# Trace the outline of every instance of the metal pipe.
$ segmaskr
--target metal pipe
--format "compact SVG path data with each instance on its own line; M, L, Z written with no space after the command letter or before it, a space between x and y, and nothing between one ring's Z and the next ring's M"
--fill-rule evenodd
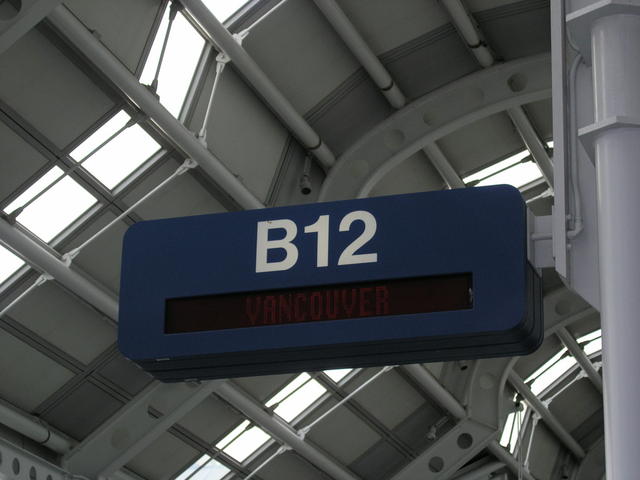
M279 90L246 51L200 0L182 0L181 2L194 20L199 23L204 31L223 53L229 57L234 66L257 92L262 96L266 103L270 107L302 144L319 162L323 169L329 170L335 162L335 156L320 137Z
M0 217L0 241L10 248L37 270L47 273L66 288L102 312L115 322L118 318L118 302L116 297L104 287L86 277L78 271L67 264L17 228Z
M9 405L3 401L0 401L0 423L21 434L33 440L55 452L60 454L64 454L71 450L75 445L73 441L62 434L54 431L42 421Z
M441 0L442 4L448 12L460 34L471 50L480 65L484 68L490 67L495 63L495 59L491 51L488 47L479 28L460 0ZM540 169L549 186L553 188L553 166L543 143L538 136L530 121L521 107L514 107L507 111L527 148Z
M489 475L502 468L505 467L505 463L500 461L488 463L470 472L457 476L453 477L452 480L485 480Z
M316 5L355 57L364 68L375 83L392 106L397 109L402 108L406 103L406 99L404 95L400 90L387 70L370 48L343 11L334 0L314 0Z
M465 188L466 185L436 143L434 142L424 147L423 150L446 183L450 189L457 188Z
M195 135L173 117L158 101L155 96L132 75L121 62L96 39L82 23L78 20L63 6L58 6L48 17L49 21L81 52L148 116L186 156L195 160L205 173L211 177L221 189L243 208L247 209L264 208L263 204L208 150L196 139Z
M251 398L230 382L225 382L216 387L216 393L225 400L238 409L250 419L270 433L273 437L293 449L304 458L336 480L358 480L358 477L349 471L343 466L316 447L307 442L294 430L287 424L279 420L264 410L264 406Z
M485 68L494 64L495 60L491 52L484 41L480 32L475 23L467 12L464 6L460 0L441 0L442 4L448 12L452 19L456 27L480 65Z
M549 428L564 445L580 460L586 456L584 449L578 443L566 430L557 419L543 403L531 390L521 378L513 370L509 374L509 381L533 409L541 418Z
M451 413L456 419L461 419L466 418L467 414L465 409L455 397L439 383L439 381L425 368L418 364L411 364L400 367L404 370L422 386L432 399L447 411Z
M640 217L635 210L640 203L640 190L637 183L640 178L640 129L636 119L640 118L640 96L637 91L640 80L640 60L635 47L640 43L640 17L636 1L628 4L629 14L618 14L601 6L590 28L593 73L594 113L596 125L600 122L622 119L634 119L635 126L616 123L598 133L595 139L595 155L598 204L598 227L603 357L605 444L607 479L620 480L637 477L640 466L637 444L637 436L640 429L640 416L634 413L640 403L640 383L636 380L640 358L640 350L637 345L640 332L639 312L640 258L636 249L640 238Z
M488 444L488 449L497 459L505 464L511 471L517 475L521 473L524 480L535 480L537 479L504 448L495 440Z
M381 91L391 106L397 109L402 108L406 103L406 98L388 71L373 52L346 15L334 0L313 0L329 22ZM423 149L428 158L450 188L465 188L464 183L438 146L434 143Z
M556 332L556 333L562 342L580 365L593 384L601 394L603 390L602 378L591 361L576 340L565 327L560 327Z
M535 131L530 121L526 115L522 107L515 107L508 110L507 112L530 153L533 159L540 169L545 179L550 186L553 187L553 166L543 143Z

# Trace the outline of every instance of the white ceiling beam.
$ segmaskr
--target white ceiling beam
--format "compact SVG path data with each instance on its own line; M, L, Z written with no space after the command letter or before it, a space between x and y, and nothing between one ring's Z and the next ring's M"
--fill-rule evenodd
M314 2L342 40L366 71L393 108L400 109L406 104L406 97L395 82L390 73L374 53L347 16L334 0L314 0ZM422 149L443 179L449 188L464 188L465 184L436 143L433 142Z
M573 356L589 378L598 391L602 394L603 392L603 385L601 376L585 352L570 332L562 325L555 333Z
M54 430L41 419L32 416L3 401L0 401L0 422L4 425L47 448L59 454L64 454L68 452L75 446L75 442L61 433Z
M305 440L303 436L296 431L287 423L266 411L265 406L259 403L230 382L224 382L216 390L217 394L236 408L256 424L268 432L275 438L285 445L290 447L304 458L336 480L358 480L358 477L330 456Z
M201 26L205 33L218 49L230 59L232 64L259 94L268 106L282 121L287 128L299 140L302 145L319 163L324 170L328 171L335 163L335 156L319 135L295 109L291 103L275 85L247 52L200 0L181 0L181 2L193 19Z
M520 378L516 372L512 370L509 374L509 381L513 386L522 396L529 405L542 419L549 428L556 436L561 443L579 459L583 459L586 455L584 450L573 437L562 425L543 402L534 394L526 383Z
M441 3L451 18L456 29L480 65L484 68L491 67L496 61L493 54L477 24L465 7L461 0L441 0ZM551 188L553 188L553 166L546 149L526 114L521 106L510 108L507 112L533 159L538 165L545 179Z
M147 115L152 122L156 124L171 142L188 157L194 160L213 181L242 208L247 209L263 208L264 206L235 175L195 137L194 133L190 131L166 110L148 88L139 83L138 79L64 6L58 6L47 18L59 32L109 79Z
M70 291L109 317L113 323L117 322L118 316L118 302L116 297L104 287L75 268L68 264L46 249L36 241L3 218L0 218L0 242L4 244L37 270L48 274Z

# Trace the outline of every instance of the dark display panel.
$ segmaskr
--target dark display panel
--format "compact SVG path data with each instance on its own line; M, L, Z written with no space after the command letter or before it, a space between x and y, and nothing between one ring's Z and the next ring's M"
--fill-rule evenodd
M168 299L165 306L165 333L169 334L314 322L371 317L413 314L470 309L473 305L471 272L442 276L435 276L311 287Z

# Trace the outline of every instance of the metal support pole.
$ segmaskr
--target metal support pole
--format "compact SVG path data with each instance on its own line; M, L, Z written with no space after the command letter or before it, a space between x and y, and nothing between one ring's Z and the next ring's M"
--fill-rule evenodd
M397 85L391 75L365 41L346 15L334 0L313 0L318 7L352 53L358 60L381 91L391 106L397 109L402 108L406 103L406 97ZM464 188L465 184L435 142L422 149L443 179L449 188Z
M194 134L172 116L158 101L155 96L132 75L121 62L92 35L88 29L63 6L59 6L48 16L48 20L81 52L148 116L185 155L195 160L205 173L216 182L218 186L243 208L248 209L264 208L264 206L218 159L197 140Z
M51 429L45 422L26 413L0 400L0 423L46 447L55 452L60 454L64 454L70 451L76 443L62 434Z
M245 50L202 2L201 0L182 0L181 2L192 17L222 52L230 58L233 65L259 94L301 143L318 161L325 170L329 170L335 162L335 156L314 130L295 109L292 105Z
M116 297L105 288L92 281L51 253L31 238L14 226L9 224L6 220L0 218L0 241L6 245L39 271L47 273L66 288L105 314L115 322L118 318L118 303Z
M406 99L404 95L400 90L387 70L382 64L378 58L372 51L346 15L334 0L314 0L315 3L340 37L367 72L389 102L396 109L401 108L405 105Z
M584 449L578 443L566 430L557 419L544 404L531 390L519 376L513 370L509 374L509 381L523 397L535 412L539 414L542 419L549 428L564 445L580 460L586 456Z
M605 444L607 479L621 480L637 477L640 466L637 444L637 437L640 430L640 416L635 413L640 402L640 384L637 380L637 370L640 363L640 350L637 345L640 334L640 296L637 291L640 284L640 256L637 251L640 240L640 217L636 210L640 202L640 157L640 57L636 49L640 41L640 2L636 0L625 2L630 14L604 13L591 24L591 42L596 126L600 122L609 122L609 126L600 130L595 139L595 157L597 176L601 310L603 341Z
M510 470L517 475L521 474L523 479L528 480L537 480L527 469L522 467L514 457L496 441L494 441L489 444L488 449L496 458L508 466Z
M480 467L473 471L455 477L451 480L486 480L492 474L496 471L506 466L504 462L491 462L487 464Z
M284 444L289 446L304 458L336 480L358 480L357 476L350 472L343 466L316 447L307 442L294 430L287 424L277 419L265 410L263 406L251 398L230 382L225 382L216 387L216 393Z
M577 361L598 391L602 394L603 390L602 378L591 361L575 339L565 327L560 327L556 333L562 342Z
M430 372L420 364L412 364L401 367L422 386L432 399L447 411L451 413L456 419L464 419L467 415L466 410L450 392L444 388Z
M535 162L536 162L548 184L553 188L553 165L551 161L544 145L535 131L530 121L526 115L522 107L516 107L508 110L507 112L512 121Z

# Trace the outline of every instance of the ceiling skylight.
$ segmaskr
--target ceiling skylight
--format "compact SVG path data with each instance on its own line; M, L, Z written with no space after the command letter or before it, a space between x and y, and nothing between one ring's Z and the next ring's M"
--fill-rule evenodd
M266 407L277 405L274 409L275 413L288 422L293 420L326 392L326 390L320 383L313 379L306 373L302 373L286 386L266 403Z
M204 45L204 40L201 36L189 23L180 12L174 20L170 33L159 76L157 93L161 104L177 118L179 115L190 85ZM140 82L149 85L153 82L169 20L169 8L167 8L141 75ZM230 2L219 0L215 3L225 4Z
M351 372L354 370L352 369L335 369L331 370L325 370L324 373L328 376L336 383L338 383L343 379Z
M521 411L516 411L509 414L505 422L500 440L500 444L512 453L514 453L518 444L521 427L528 409L527 405L523 403Z
M216 17L220 22L224 22L228 19L243 6L247 3L247 0L203 0L203 2Z
M247 458L271 438L269 435L257 426L253 426L249 427L249 421L245 420L237 427L220 441L216 445L217 448L221 448L224 452L232 457L239 462L243 462Z
M62 174L62 170L58 167L54 167L48 172L20 197L13 202L5 209L8 214L23 206L27 205L16 217L19 222L44 241L48 242L97 202L95 198L74 180L67 176L53 184Z
M124 112L120 112L99 129L84 142L71 152L70 156L77 161L98 180L108 188L112 189L127 177L160 148L159 144L137 124L124 128L131 118ZM109 138L123 128L114 138ZM101 145L108 140L107 144Z
M12 252L0 245L0 283L2 283L6 280L25 263L22 259L12 253Z
M496 163L478 172L463 179L466 184L471 184L474 186L482 186L506 184L519 188L541 177L541 172L537 165L531 159L522 161L531 155L525 150L506 159Z
M230 470L225 466L215 460L210 455L206 454L201 457L178 476L175 480L218 480L224 477Z
M577 363L574 357L568 354L567 349L563 347L560 351L539 368L531 375L526 380L527 383L533 380L530 386L533 393L538 395L550 386L554 382L558 379Z

